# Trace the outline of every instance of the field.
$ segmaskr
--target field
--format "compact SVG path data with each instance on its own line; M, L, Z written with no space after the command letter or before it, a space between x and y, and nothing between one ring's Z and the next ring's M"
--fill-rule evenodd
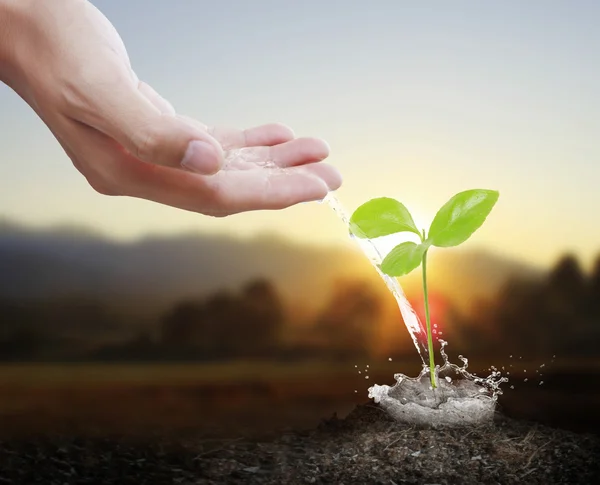
M322 418L331 416L333 412L348 413L357 403L366 401L365 379L359 380L353 365L287 365L268 363L237 362L218 365L179 364L175 365L52 365L40 364L0 366L0 391L3 397L0 409L3 432L20 433L47 433L75 431L86 434L113 433L140 436L157 433L175 434L188 433L211 436L238 436L242 434L263 434L287 427L312 427ZM394 371L380 369L371 379L390 377Z
M328 364L324 363L286 364L267 362L235 362L223 364L131 365L85 364L20 364L0 366L0 426L3 434L31 434L62 433L124 435L132 437L143 437L157 434L178 436L231 437L271 434L286 428L311 428L334 413L344 417L357 405L368 401L366 388L373 383L393 384L393 374L400 370L415 376L418 363L386 362L370 363L369 380L365 379L366 363ZM600 405L600 394L593 385L598 379L599 366L594 362L557 362L545 371L543 386L531 377L540 363L525 363L522 368L528 368L531 382L525 383L523 370L515 369L500 401L502 411L513 417L531 419L576 430L599 431L600 423L595 411ZM355 364L363 371L359 376Z

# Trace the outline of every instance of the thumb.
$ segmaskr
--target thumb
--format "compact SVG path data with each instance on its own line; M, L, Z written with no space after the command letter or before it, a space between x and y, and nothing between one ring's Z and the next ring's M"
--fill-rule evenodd
M107 103L95 113L93 126L99 129L122 145L127 151L140 160L153 164L186 169L200 174L209 175L219 171L223 163L223 151L219 142L199 127L187 122L183 119L172 114L163 113L156 107L138 90L128 90L127 95L112 95L111 103Z

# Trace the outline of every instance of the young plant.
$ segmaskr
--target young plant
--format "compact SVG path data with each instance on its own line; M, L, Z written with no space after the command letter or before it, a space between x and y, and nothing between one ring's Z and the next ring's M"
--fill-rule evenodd
M427 284L427 252L431 246L442 247L453 247L462 244L482 225L499 198L499 192L491 190L475 189L461 192L452 197L437 213L432 222L428 232L417 228L411 215L406 207L395 199L385 197L372 199L359 207L353 214L350 220L350 230L356 237L372 239L397 233L408 232L416 234L422 242L404 242L393 248L380 265L381 271L389 276L398 277L408 274L422 264L422 275L428 345L431 386L436 389L435 374L435 365L429 308Z

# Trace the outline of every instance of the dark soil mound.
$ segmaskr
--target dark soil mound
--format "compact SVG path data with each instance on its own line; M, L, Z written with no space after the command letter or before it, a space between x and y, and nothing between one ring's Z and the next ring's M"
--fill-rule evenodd
M312 483L335 484L462 484L544 484L600 484L600 438L509 419L499 416L494 423L484 427L440 430L417 429L394 423L377 405L367 404L358 407L345 419L332 418L311 432L289 432L268 440L233 440L227 441L189 440L175 444L164 440L143 444L124 439L40 438L0 443L0 484L54 485L77 484L182 484L295 484Z

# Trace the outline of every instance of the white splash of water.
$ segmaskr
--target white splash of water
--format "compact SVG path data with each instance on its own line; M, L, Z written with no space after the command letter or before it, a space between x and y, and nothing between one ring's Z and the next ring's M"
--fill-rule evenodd
M437 388L432 389L428 366L424 366L418 377L412 378L402 374L394 374L396 382L395 386L375 385L368 389L369 397L379 404L393 417L398 421L416 425L432 427L448 427L481 424L491 421L494 415L496 401L502 393L501 384L508 381L507 377L502 377L500 372L494 368L490 376L484 379L467 372L468 360L460 355L463 367L450 363L444 349L448 343L440 339L442 356L444 364L435 368Z

